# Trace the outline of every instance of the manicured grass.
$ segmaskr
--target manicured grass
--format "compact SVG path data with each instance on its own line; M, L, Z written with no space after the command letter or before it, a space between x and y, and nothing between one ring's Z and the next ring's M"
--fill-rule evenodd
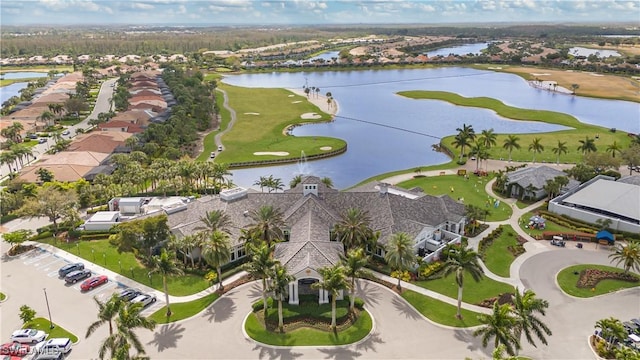
M366 179L351 187L351 188L355 187L369 183L373 181L379 181L393 176L405 174L410 173L414 175L416 174L415 171L416 167L408 169L394 171L376 175ZM459 167L454 160L449 162L442 164L426 166L421 167L421 171L423 172L435 170L440 170L453 169Z
M1 301L5 300L6 296L5 294L0 292L0 301Z
M623 289L636 287L640 286L640 283L634 283L626 281L608 279L600 281L595 287L595 290L587 288L580 288L576 287L579 276L575 272L579 274L582 270L589 269L595 269L623 273L622 269L609 266L590 264L581 264L568 267L563 269L558 273L557 278L558 284L563 291L568 294L577 297L586 298L609 293ZM637 276L639 274L632 274Z
M509 246L518 246L516 231L509 225L503 225L503 231L499 237L493 240L492 244L486 249L484 262L486 266L490 271L499 276L508 278L510 275L510 267L515 258L508 249Z
M149 316L149 319L155 320L159 324L169 323L185 319L194 316L205 309L217 299L219 298L219 294L215 293L212 293L199 299L188 302L170 304L172 314L168 319L166 316L166 305Z
M47 319L39 317L34 319L30 322L23 326L23 328L27 328L41 330L48 334L48 339L55 338L68 338L74 343L78 343L78 338L73 334L58 325L54 322L54 328L50 330L50 321Z
M215 136L220 132L227 128L231 118L230 111L223 107L224 97L220 92L216 97L216 102L218 106L219 110L219 115L221 119L221 123L219 128L213 130L204 137L203 144L203 150L201 154L197 157L196 161L208 161L211 152L217 152L217 147L215 143Z
M471 276L467 273L464 278L463 295L463 302L471 304L478 304L484 300L489 298L496 297L500 294L505 293L513 293L515 290L511 285L493 280L485 276L479 282L475 282ZM452 274L447 277L432 280L416 281L415 285L434 291L457 300L457 296L458 287L455 278L455 274Z
M236 121L232 129L221 138L226 149L216 157L216 162L232 163L252 161L280 159L298 160L303 150L307 156L328 152L320 148L327 147L335 150L346 147L346 141L339 139L319 136L307 137L286 136L283 132L287 126L297 124L325 122L331 120L331 116L323 112L317 107L308 101L305 96L296 95L284 89L246 88L237 87L225 84L219 84L220 88L226 91L229 97L229 106L236 111ZM254 152L288 152L289 156L261 155L254 155ZM306 113L315 113L320 115L320 119L302 119L301 115Z
M257 318L255 313L251 313L248 317L244 325L247 333L252 339L261 343L278 346L330 346L350 344L358 341L362 339L370 333L372 329L372 320L367 311L361 311L360 315L354 324L345 330L336 333L307 328L301 328L284 333L272 332L266 330L262 324Z
M424 316L437 323L448 326L462 328L476 326L482 324L477 320L478 313L465 309L461 309L462 319L458 319L456 316L457 312L457 307L453 305L432 298L410 290L404 290L401 296L406 300L418 311Z
M530 229L526 228L530 218L536 215L532 212L528 212L521 217L519 222L521 229L531 235L531 236L542 235L543 232L559 232L574 233L578 231L555 223L549 219L545 219L545 230L537 229Z
M520 149L514 149L511 158L515 161L532 162L534 154L528 150L529 146L534 138L541 138L540 142L544 147L542 153L536 154L535 159L537 163L556 163L557 157L552 150L557 145L559 140L566 142L568 152L560 156L560 163L577 163L582 161L583 155L577 148L580 144L578 140L584 140L587 136L594 140L597 134L600 138L594 141L599 151L605 151L606 147L616 141L622 149L629 146L631 139L625 132L621 131L613 133L602 127L581 123L574 117L570 115L552 111L527 109L511 107L496 99L484 97L467 98L450 92L432 91L405 91L398 94L415 99L429 99L446 101L459 106L477 107L493 110L499 115L507 118L516 120L537 121L569 127L574 129L546 133L526 134L518 134ZM507 150L502 146L508 134L497 135L496 145L489 150L490 158L495 159L501 158L508 159L509 155ZM460 149L454 148L452 144L455 134L442 138L441 144L451 149L454 154L459 154ZM474 129L478 133L485 129ZM450 132L455 133L453 127Z
M485 186L491 179L491 177L479 177L472 174L466 180L464 176L450 175L423 177L417 178L399 183L398 186L409 189L417 186L423 189L424 192L431 195L448 195L455 200L462 198L464 199L464 204L470 204L487 209L491 212L486 221L498 221L507 220L512 214L511 206L501 201L497 209L493 205L494 199L489 197L485 190Z
M20 78L16 79L0 79L0 87L2 87L10 85L16 83L23 82L27 82L36 80L39 78ZM45 76L46 78L46 73Z
M116 247L109 244L108 240L79 241L72 243L67 243L50 240L43 241L98 265L148 286L163 291L162 282L162 277L157 273L152 274L151 280L148 275L150 270L142 266L132 253L118 253ZM181 296L190 295L202 291L210 286L208 282L200 275L186 273L181 276L173 276L167 278L169 294L176 296Z

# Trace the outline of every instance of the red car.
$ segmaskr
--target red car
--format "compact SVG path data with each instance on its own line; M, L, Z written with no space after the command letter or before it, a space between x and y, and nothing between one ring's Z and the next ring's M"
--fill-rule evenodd
M12 343L7 343L0 346L0 355L8 355L22 357L29 353L30 349L29 345L22 344L17 342Z
M92 277L82 283L80 287L82 291L87 291L92 290L92 289L108 282L108 277L105 275L100 275L98 276Z

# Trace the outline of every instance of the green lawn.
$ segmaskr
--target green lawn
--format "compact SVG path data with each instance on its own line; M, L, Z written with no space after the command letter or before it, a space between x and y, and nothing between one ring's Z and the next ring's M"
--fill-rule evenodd
M594 291L588 288L579 288L576 286L579 276L575 272L579 274L582 270L589 269L596 269L617 272L624 272L621 269L609 266L590 264L581 264L565 268L560 271L557 276L557 281L561 289L568 294L577 297L586 298L609 293L623 289L636 287L640 285L638 282L634 283L620 280L601 280L596 286ZM637 273L633 275L639 276Z
M162 277L156 273L149 278L149 269L142 266L132 253L118 253L116 247L109 244L108 240L80 241L68 244L50 239L46 241L43 241L87 260L143 284L162 291ZM167 277L169 295L180 296L190 295L201 291L211 286L202 276L188 273L182 276Z
M166 305L149 316L149 319L155 320L159 324L175 322L181 320L194 316L205 309L217 299L219 298L219 294L215 293L212 293L199 299L188 302L170 304L172 314L170 318L166 318Z
M226 149L216 157L216 162L232 163L252 161L280 159L290 159L294 161L299 159L302 151L308 156L329 152L320 148L330 148L334 150L346 147L346 142L340 139L316 136L312 137L306 137L286 136L283 132L287 126L296 124L324 122L331 120L331 116L323 112L319 108L307 101L305 96L295 95L286 89L242 88L220 83L219 88L225 90L229 97L229 106L235 110L237 117L233 128L221 138ZM289 156L263 155L254 155L254 152L288 152ZM320 115L320 119L302 119L301 115L306 113L315 113Z
M464 176L450 175L423 177L417 178L399 183L398 186L409 189L417 186L423 189L424 192L431 195L441 195L446 194L450 196L455 200L462 198L464 199L464 204L470 204L490 210L490 214L486 220L489 221L499 221L509 219L512 214L511 206L501 201L498 208L494 208L493 203L494 198L490 198L485 190L485 186L492 177L479 177L472 174L466 180Z
M499 276L508 278L510 275L510 267L515 258L508 249L509 246L514 246L518 245L516 231L509 225L502 225L503 231L499 237L493 240L492 244L486 249L484 262L486 266L490 271Z
M220 132L227 128L230 121L231 116L229 110L223 107L224 98L221 93L216 96L216 102L218 106L219 110L219 115L221 119L221 123L219 129L215 129L205 136L203 143L203 152L197 157L197 161L207 161L209 158L211 152L217 152L217 147L215 143L215 136Z
M415 99L427 99L447 101L456 105L482 108L494 110L498 115L515 120L538 121L565 126L573 129L547 133L525 134L518 134L521 149L513 149L512 156L513 161L524 161L529 162L533 160L533 153L528 150L529 145L535 137L539 137L544 148L543 152L535 156L537 162L555 163L558 157L551 151L557 144L559 140L566 142L568 152L560 156L560 163L577 163L582 161L583 154L578 151L579 140L584 140L586 136L595 139L597 134L600 138L594 141L599 151L604 151L606 147L616 141L623 148L629 147L631 139L626 132L620 131L613 133L606 128L582 123L572 116L567 114L552 111L517 108L509 106L496 99L484 97L466 98L450 92L432 91L405 91L398 94ZM502 145L507 135L503 134L498 136L496 140L497 145L489 150L490 158L495 159L501 158L508 159L509 155L507 150ZM455 154L459 154L460 149L455 149L452 144L455 134L442 138L441 144L451 149ZM476 134L485 129L476 128ZM455 133L455 129L451 128L450 132Z
M532 212L529 212L525 214L520 218L520 225L521 229L526 232L532 236L540 235L544 232L552 231L553 232L562 232L573 233L577 231L575 230L555 223L549 219L546 219L545 224L545 230L535 229L529 229L525 227L528 223L530 218L536 215Z
M54 328L50 330L50 321L47 319L39 317L34 319L30 322L23 326L23 328L27 328L41 330L48 334L48 338L68 338L74 343L78 343L78 338L73 334L58 325L54 321Z
M456 316L457 312L457 307L453 305L432 298L410 290L404 290L401 296L411 304L416 310L429 319L439 324L454 327L461 327L459 328L476 326L482 324L477 320L478 313L465 309L461 309L462 319L458 319Z
M500 294L505 293L512 293L516 290L510 285L505 283L499 282L484 276L480 282L475 282L468 273L464 276L463 297L463 302L471 304L478 304L484 300L489 298L496 297ZM458 287L455 280L455 273L447 277L438 279L421 281L416 281L415 285L431 290L452 298L457 300L457 295Z
M359 317L353 325L346 329L336 333L307 328L302 328L290 331L283 334L281 333L267 331L262 324L257 318L255 313L250 314L245 323L245 329L248 335L254 340L264 344L279 346L331 346L351 344L362 339L370 333L372 329L372 320L367 311L361 311Z

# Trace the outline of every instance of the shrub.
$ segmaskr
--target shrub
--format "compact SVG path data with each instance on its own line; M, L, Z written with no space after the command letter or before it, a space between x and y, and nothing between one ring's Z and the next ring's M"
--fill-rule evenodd
M53 233L50 231L44 231L35 236L31 239L34 240L39 240L51 237L53 236Z
M252 306L253 312L257 312L264 309L264 307L263 300L261 299L252 304ZM273 300L272 298L268 298L267 301L269 308L273 308Z
M418 271L419 278L424 279L425 279L431 276L441 270L444 266L444 262L440 261L436 261L428 264L422 264L420 267Z
M360 310L363 310L364 306L364 300L360 298L355 298L354 301L354 307Z
M36 312L36 311L26 305L22 305L20 308L20 312L19 317L22 321L24 325L30 322L35 318Z

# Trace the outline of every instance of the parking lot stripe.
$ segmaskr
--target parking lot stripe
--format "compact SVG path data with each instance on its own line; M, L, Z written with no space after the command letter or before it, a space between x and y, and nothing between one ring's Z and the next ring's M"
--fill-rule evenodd
M36 263L45 259L46 258L51 256L51 254L49 253L45 253L43 254L38 256L34 258L24 261L24 264L29 265ZM34 265L37 266L37 265L38 264Z
M96 295L101 293L108 289L115 288L115 283L111 281L109 281L105 284L102 285L92 290L86 292L89 293L92 295Z
M33 265L37 268L44 268L50 266L61 261L61 259L56 259L48 263L39 265ZM48 268L44 270L48 270Z

